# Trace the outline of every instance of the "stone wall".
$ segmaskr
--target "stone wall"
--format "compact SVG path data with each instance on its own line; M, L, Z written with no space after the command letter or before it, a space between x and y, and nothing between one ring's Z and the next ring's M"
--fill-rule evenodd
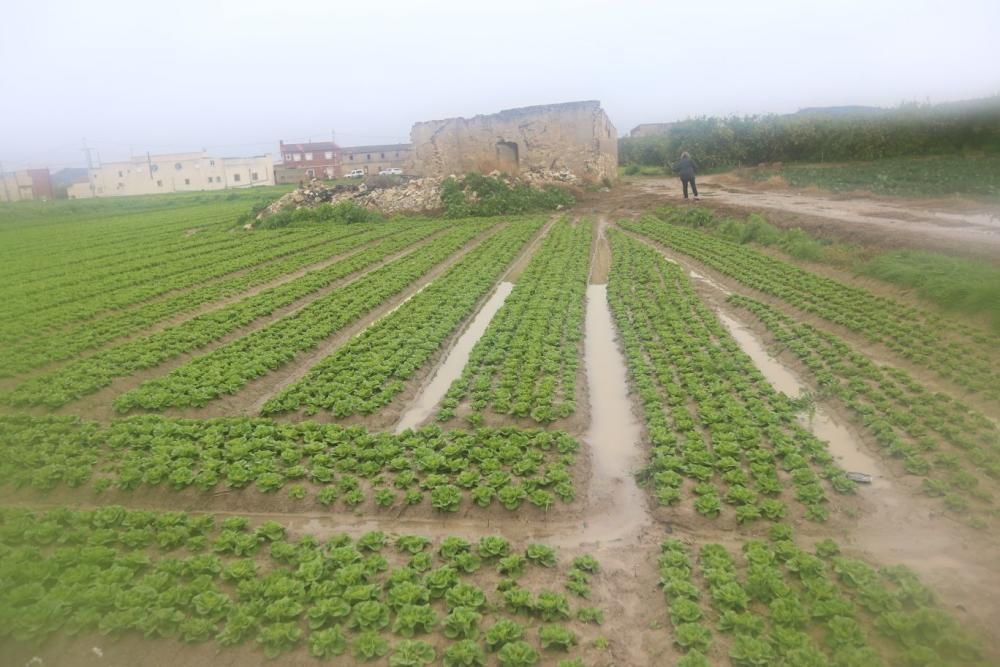
M536 170L569 170L584 181L597 182L604 178L613 179L617 178L617 133L598 101L584 101L504 110L496 114L422 122L415 124L411 130L412 160L408 173L437 177L470 172L488 173L495 170L515 175L523 171Z

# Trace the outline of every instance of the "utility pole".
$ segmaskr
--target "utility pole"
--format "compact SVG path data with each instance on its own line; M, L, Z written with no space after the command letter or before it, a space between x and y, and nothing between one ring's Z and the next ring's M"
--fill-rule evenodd
M84 137L83 142L83 150L86 156L88 175L88 183L91 194L91 197L96 197L96 187L94 182L93 167L93 161L91 155L91 149L87 147L86 139Z
M2 161L0 161L0 178L3 182L5 201L10 202L11 200L8 188L6 176L3 167Z

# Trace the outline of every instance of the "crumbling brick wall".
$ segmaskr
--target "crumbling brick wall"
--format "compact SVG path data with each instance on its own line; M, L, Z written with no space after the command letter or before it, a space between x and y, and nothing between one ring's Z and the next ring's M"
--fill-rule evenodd
M488 173L495 170L512 174L535 169L568 169L584 181L597 182L604 178L615 179L617 175L617 133L598 101L584 101L504 110L496 114L415 123L411 131L412 161L408 172L425 176L445 176L473 171Z

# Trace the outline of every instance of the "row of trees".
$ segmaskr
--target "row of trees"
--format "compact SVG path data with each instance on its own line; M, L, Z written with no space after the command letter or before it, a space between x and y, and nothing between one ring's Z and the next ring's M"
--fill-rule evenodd
M683 150L690 151L701 166L710 169L752 165L764 162L836 162L919 155L938 155L970 152L1000 153L1000 96L981 100L932 106L911 104L892 109L839 114L820 111L794 114L735 117L702 117L673 123L665 136L619 139L619 162L623 165L664 166L668 161L676 161Z

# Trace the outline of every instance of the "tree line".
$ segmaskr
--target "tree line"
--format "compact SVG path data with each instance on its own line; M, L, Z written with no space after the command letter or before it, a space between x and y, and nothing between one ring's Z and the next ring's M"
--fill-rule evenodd
M960 153L1000 153L1000 95L979 100L935 105L907 104L891 109L877 109L839 114L832 110L805 111L788 115L767 115L693 118L673 123L665 135L646 137L627 137L619 139L619 161L620 165L661 166L677 159L682 151L690 151L702 168L715 169L775 162L837 162L923 155L946 155Z

